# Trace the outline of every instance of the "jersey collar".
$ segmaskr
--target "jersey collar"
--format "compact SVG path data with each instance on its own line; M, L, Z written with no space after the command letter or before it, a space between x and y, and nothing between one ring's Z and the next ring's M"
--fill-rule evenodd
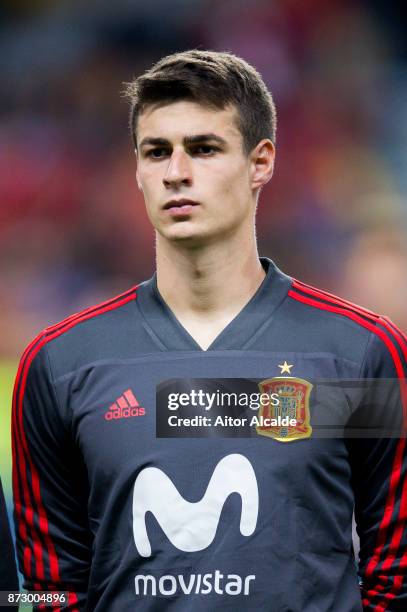
M291 285L291 278L281 272L271 260L261 256L260 261L267 274L258 289L250 300L228 325L219 334L208 348L207 351L222 350L233 350L248 349L265 327L271 323L274 312L284 300ZM152 278L142 283L138 286L136 303L143 318L145 326L150 336L160 346L161 350L171 350L204 351L181 324L164 300L158 290L156 272Z

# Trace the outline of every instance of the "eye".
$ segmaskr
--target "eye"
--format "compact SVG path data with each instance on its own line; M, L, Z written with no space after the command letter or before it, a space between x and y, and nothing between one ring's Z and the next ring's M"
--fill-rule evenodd
M215 146L211 145L202 144L195 147L194 146L193 153L200 155L207 156L208 156L212 155L218 151L220 150Z
M169 154L168 150L162 147L156 147L145 152L146 157L149 157L155 159L160 159L164 157Z

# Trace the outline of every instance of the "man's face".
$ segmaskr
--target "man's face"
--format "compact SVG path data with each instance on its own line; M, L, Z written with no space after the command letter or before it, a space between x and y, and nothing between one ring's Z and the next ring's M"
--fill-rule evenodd
M243 139L236 123L236 111L234 107L218 110L187 101L181 101L163 106L147 108L138 119L137 132L137 144L138 156L137 177L138 183L143 192L148 215L153 225L160 235L171 241L182 241L192 245L206 244L230 236L245 222L250 229L254 222L255 199L251 177L253 165L243 150Z

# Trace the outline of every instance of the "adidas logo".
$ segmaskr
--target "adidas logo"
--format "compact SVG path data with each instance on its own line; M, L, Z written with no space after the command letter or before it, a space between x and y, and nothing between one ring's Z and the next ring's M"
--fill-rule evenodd
M127 389L110 407L103 417L107 420L127 418L141 416L145 415L145 408L140 406L131 389Z

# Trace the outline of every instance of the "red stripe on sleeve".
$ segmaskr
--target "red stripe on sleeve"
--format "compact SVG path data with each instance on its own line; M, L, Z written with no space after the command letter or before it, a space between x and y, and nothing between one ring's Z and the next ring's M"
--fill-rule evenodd
M35 356L46 341L43 336L35 345L32 351L27 353L25 360L21 362L16 381L18 388L16 396L15 419L14 424L21 441L22 451L18 456L19 464L21 461L21 468L20 472L23 495L26 501L25 510L25 518L31 529L32 541L36 566L35 576L40 580L44 580L44 573L43 552L41 542L34 524L34 509L30 502L30 493L27 475L26 457L30 471L32 491L36 505L39 519L39 528L44 537L49 557L51 578L54 582L59 582L59 574L58 563L54 546L48 535L48 524L41 498L38 473L31 459L24 430L23 419L23 399L29 368ZM27 537L24 549L24 561L30 549L30 544ZM31 576L31 571L26 575Z
M64 327L67 324L76 319L84 317L89 318L91 317L86 316L95 312L95 316L99 314L99 310L105 311L113 309L110 307L121 306L136 297L136 291L138 286L134 286L121 294L99 304L92 306L77 313L71 315L54 325L47 327L45 331L46 333L50 333ZM105 310L105 306L110 308Z
M353 311L373 320L379 319L379 315L363 307L362 307L328 292L313 287L297 280L293 278L292 286L295 288L305 292L306 293L327 301L333 303L344 306Z
M73 606L71 612L79 612L79 609L75 607L74 607L77 603L78 605L78 599L76 593L70 591L68 594L68 602L70 606Z
M19 534L24 547L23 558L24 571L28 577L32 577L31 558L32 554L26 524L22 521L23 509L19 490L20 483L22 488L25 508L25 518L30 528L31 533L37 579L44 580L43 548L38 534L34 524L34 509L30 500L30 489L28 481L26 458L31 474L32 491L39 518L39 527L46 543L49 561L51 581L58 583L60 580L58 559L54 545L49 534L48 521L41 497L40 482L37 470L30 456L28 444L24 429L23 416L23 403L26 384L30 365L37 354L44 345L81 322L119 307L131 301L136 297L135 288L125 293L96 307L92 307L76 315L72 315L62 322L45 330L45 335L41 334L28 346L21 359L16 378L13 396L13 482L13 491L18 522Z
M390 353L393 359L398 376L402 380L404 380L404 373L402 363L394 344L382 330L360 316L343 307L332 306L332 305L317 301L302 295L292 290L288 290L288 295L296 300L320 309L343 315L353 320L374 333L384 342ZM407 399L406 388L404 388L403 394L405 399ZM405 420L407 423L407 412L404 413Z
M386 558L382 565L382 570L390 570L396 558L397 552L400 546L403 534L405 530L407 518L407 479L405 479L401 493L399 515L399 519L390 544L390 553ZM405 550L400 560L398 569L400 573L394 577L393 592L382 593L382 597L387 601L378 604L375 608L375 612L384 612L391 600L395 598L402 587L403 581L403 574L407 567L407 550ZM402 351L404 357L407 362L407 345L404 334L386 317L382 317L379 321L393 336L395 336ZM383 591L388 580L388 574L384 573L384 584L380 584L377 588L378 591ZM371 590L366 594L371 596Z
M27 479L27 466L30 462L26 446L24 444L24 438L21 433L18 410L19 399L21 395L20 381L24 379L23 374L28 357L42 336L40 334L27 348L20 363L17 373L13 396L13 413L12 417L13 429L13 472L16 479L13 483L13 490L15 502L16 514L21 519L23 512L23 505L24 503L24 510L25 522L20 520L18 524L18 529L23 545L23 565L25 574L30 577L32 576L32 549L33 547L36 563L36 577L40 580L44 580L44 566L42 552L42 547L37 532L34 527L34 513L30 498L30 492ZM29 536L27 530L27 524L31 533L32 547L29 543ZM22 503L19 484L21 484L23 503Z
M293 290L289 290L288 295L298 301L317 308L346 316L377 335L384 342L392 357L400 384L400 388L403 410L403 435L406 436L407 426L407 388L403 366L398 352L394 343L394 339L406 358L407 352L402 333L398 336L387 318L382 318L371 312L328 294L294 281L293 286L298 288L303 292L319 298L325 302L315 300ZM406 443L406 438L402 437L397 445L390 479L389 490L384 513L379 529L375 552L370 560L366 569L366 576L371 577L380 560L383 550L395 505L396 495L400 480ZM383 563L383 569L390 569L395 559L404 529L407 511L407 489L406 482L404 482L400 501L399 520L390 542L389 549L390 553ZM389 601L395 597L402 585L402 576L398 575L394 578L393 592L381 595L388 600L375 606L375 612L383 612L387 607ZM364 605L369 605L369 598L377 596L379 592L383 591L388 580L388 575L382 576L383 582L366 594ZM376 325L381 325L392 335L391 339ZM403 557L407 555L407 551Z

